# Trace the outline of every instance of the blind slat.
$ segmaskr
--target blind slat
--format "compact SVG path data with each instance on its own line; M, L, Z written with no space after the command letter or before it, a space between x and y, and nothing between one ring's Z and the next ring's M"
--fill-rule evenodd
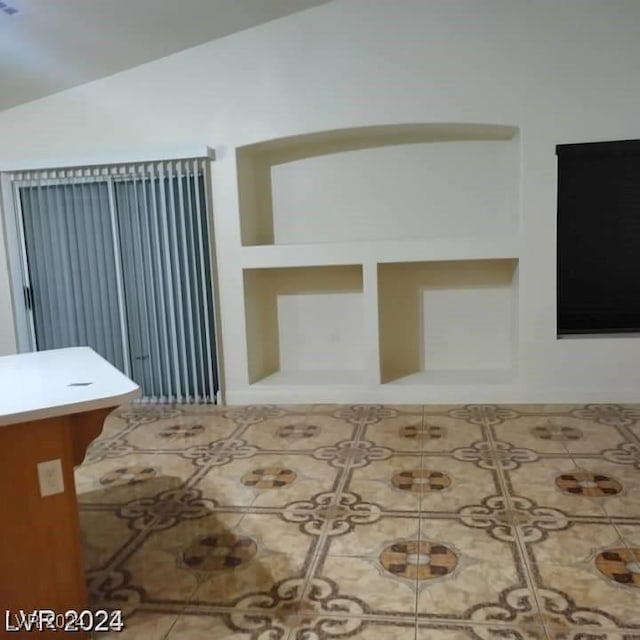
M57 169L13 174L17 201L21 209L21 228L26 248L26 265L37 306L32 312L38 349L87 344L131 376L142 387L145 401L195 402L215 401L217 379L214 368L216 356L212 317L213 304L208 243L209 239L204 186L205 160L177 161L115 166Z

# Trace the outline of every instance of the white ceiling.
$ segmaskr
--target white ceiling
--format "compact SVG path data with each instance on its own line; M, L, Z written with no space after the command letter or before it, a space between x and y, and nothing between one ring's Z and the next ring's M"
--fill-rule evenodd
M187 48L321 4L329 0L1 0L0 5L0 110L5 109L163 57ZM16 8L20 12L10 16L3 9L3 4Z

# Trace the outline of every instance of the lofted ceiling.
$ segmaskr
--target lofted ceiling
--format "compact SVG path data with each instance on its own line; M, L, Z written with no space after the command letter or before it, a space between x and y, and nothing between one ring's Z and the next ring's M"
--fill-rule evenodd
M1 0L0 5L0 111L5 109L142 64L215 39L324 3L329 0Z

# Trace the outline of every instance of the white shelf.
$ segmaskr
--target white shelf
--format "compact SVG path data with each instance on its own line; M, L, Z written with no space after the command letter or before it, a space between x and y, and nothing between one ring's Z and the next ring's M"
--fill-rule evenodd
M331 378L352 381L354 365L360 367L360 377L364 377L365 363L365 345L362 329L364 323L363 278L361 266L348 265L319 267L249 269L244 271L245 305L247 316L247 342L249 383L257 383L270 378L275 374L275 381L298 380L298 384L321 384Z
M438 382L452 384L464 384L471 380L508 382L512 377L517 351L516 329L517 325L517 260L489 260L389 263L378 265L378 295L381 378L383 383L398 381L410 384Z
M414 386L424 387L426 385L467 385L471 386L488 385L511 385L517 381L517 374L515 370L509 369L500 369L496 370L439 370L421 371L402 377L394 379L386 384L391 385Z
M331 243L388 240L398 241L458 235L490 235L503 233L517 223L519 148L516 127L463 124L413 124L358 128L323 132L241 147L237 152L241 237L243 246Z
M519 130L510 126L447 123L394 125L320 132L245 146L236 150L241 243L233 249L242 272L246 336L246 383L227 395L237 402L428 402L458 399L462 389L470 401L517 399L518 382L518 268L522 239L519 233Z
M287 387L310 386L325 386L329 387L338 386L361 386L364 382L364 376L362 371L351 371L337 370L333 371L325 370L311 371L299 370L297 371L279 371L263 378L254 383L251 387Z
M431 404L490 403L516 403L526 401L521 388L516 379L503 382L487 382L472 380L447 383L432 379L416 377L415 383L361 384L301 384L292 380L286 375L282 378L275 377L274 384L270 384L270 379L240 388L236 388L227 394L227 399L230 404L274 403L293 404L361 403L366 404Z
M423 240L309 244L271 245L241 247L241 260L243 268L268 268L346 264L360 264L371 261L380 263L499 259L517 259L520 254L520 240L516 233L492 236L458 237L448 237Z

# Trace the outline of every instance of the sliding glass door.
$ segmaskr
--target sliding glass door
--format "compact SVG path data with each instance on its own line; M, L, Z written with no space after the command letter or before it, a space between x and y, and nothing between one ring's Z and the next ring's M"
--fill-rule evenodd
M199 159L102 169L96 177L31 175L15 180L16 207L20 215L24 249L25 300L31 320L34 345L37 350L88 345L141 385L145 399L163 402L214 402L218 389L209 227L206 207L204 161Z
M118 284L116 273L116 255L111 225L107 184L103 182L72 185L59 184L21 187L19 191L23 219L26 254L30 284L27 294L27 303L31 309L34 327L36 349L41 350L82 345L90 346L118 368L125 372L125 350L119 317Z
M156 174L134 180L118 181L114 184L120 239L132 375L152 396L201 399L207 396L207 389L216 386L212 356L214 352L213 331L212 283L208 266L210 262L206 216L204 175L192 174L166 177Z

